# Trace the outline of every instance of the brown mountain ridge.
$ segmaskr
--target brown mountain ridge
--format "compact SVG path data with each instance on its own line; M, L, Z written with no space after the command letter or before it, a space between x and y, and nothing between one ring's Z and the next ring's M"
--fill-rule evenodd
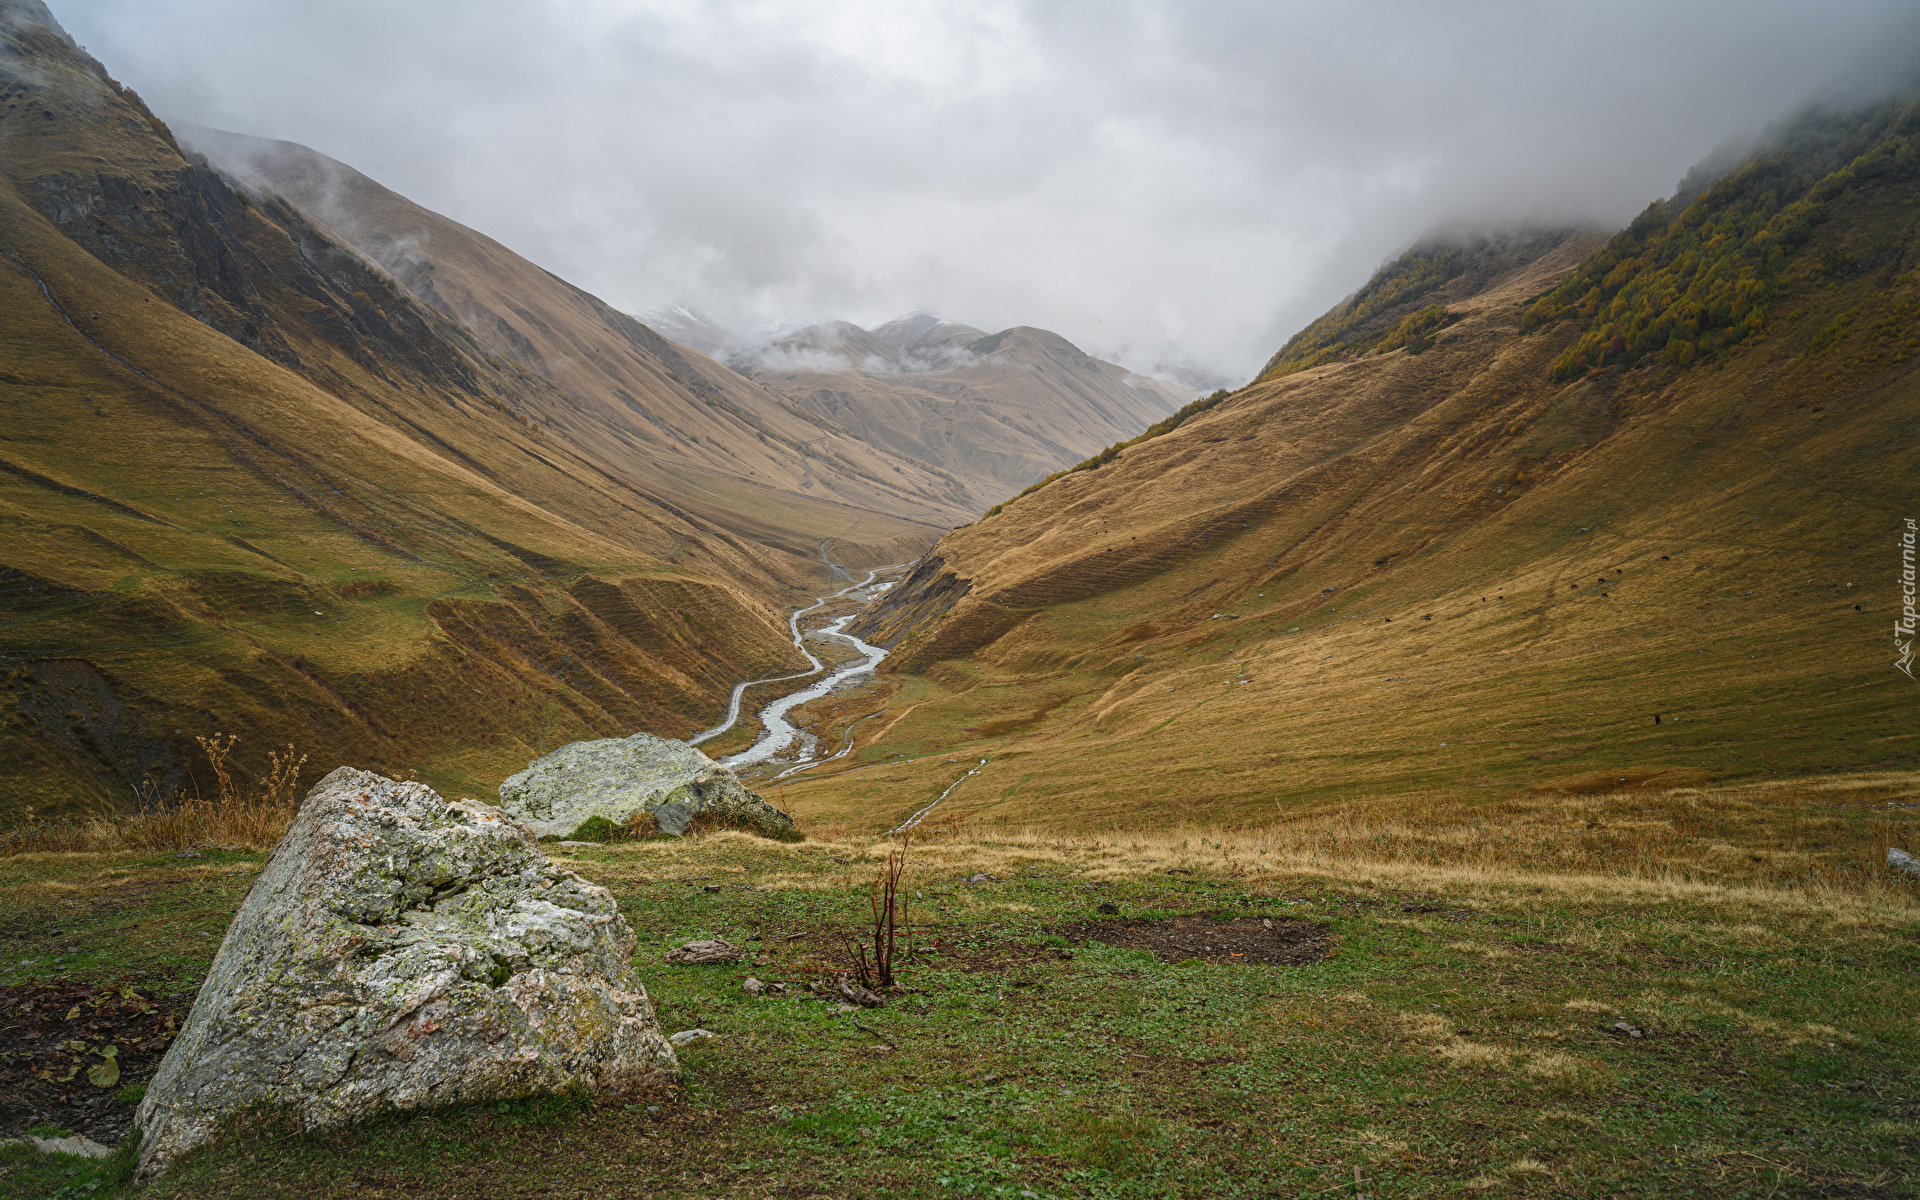
M466 231L350 175L370 217L353 231L379 252L382 216L424 227L391 271L342 233L256 179L238 183L182 149L172 132L70 40L35 0L6 0L0 34L0 389L8 420L0 454L0 673L8 698L1 754L9 814L72 812L211 790L194 737L240 733L234 764L244 779L281 743L476 796L559 741L645 730L682 735L712 720L735 680L797 665L781 610L824 580L823 540L841 562L875 564L909 557L958 514L949 480L797 409Z
M799 409L703 355L676 345L638 321L530 263L483 235L409 201L346 165L297 144L187 126L181 137L237 182L285 198L313 222L377 263L418 302L457 322L490 352L548 386L527 389L528 417L627 475L673 495L678 503L764 542L786 538L804 558L817 538L846 529L852 507L905 516L930 531L966 518L954 484L921 464L850 436L838 426ZM791 533L778 523L797 520L796 507L812 520Z

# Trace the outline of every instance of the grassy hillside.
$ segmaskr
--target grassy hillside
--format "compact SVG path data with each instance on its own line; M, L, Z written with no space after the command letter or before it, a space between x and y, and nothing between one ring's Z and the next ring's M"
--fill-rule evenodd
M1660 207L1614 239L1579 233L1538 239L1520 261L1401 288L1393 305L1348 302L1253 385L1092 470L1072 472L944 540L862 628L896 645L889 715L865 722L847 769L795 777L788 795L818 817L892 824L979 765L945 804L972 819L1078 828L1200 822L1252 823L1365 796L1641 786L1913 762L1913 681L1893 668L1899 531L1918 501L1920 388L1911 357L1916 297L1911 109L1898 105L1790 128L1766 154L1687 204ZM1705 227L1761 245L1753 260L1769 286L1763 301L1684 334L1685 294L1712 308L1741 284L1702 265L1682 289L1676 269ZM1805 195L1819 206L1774 248L1771 222ZM1436 302L1446 307L1399 347L1380 344ZM1567 374L1588 344L1626 345ZM1677 336L1696 343L1692 356L1664 351Z
M771 504L766 487L729 484L690 459L687 496L620 466L580 429L544 416L560 403L554 383L500 354L284 201L236 192L206 166L183 158L166 127L55 28L37 5L8 3L0 68L0 514L0 688L5 688L1 815L10 820L213 791L194 738L220 731L242 735L233 761L244 779L265 768L269 747L291 742L323 759L427 778L450 792L487 795L499 779L565 739L647 730L682 735L711 721L735 680L795 663L780 608L824 574L814 535L848 537L835 552L882 561L927 537L931 527L833 497Z

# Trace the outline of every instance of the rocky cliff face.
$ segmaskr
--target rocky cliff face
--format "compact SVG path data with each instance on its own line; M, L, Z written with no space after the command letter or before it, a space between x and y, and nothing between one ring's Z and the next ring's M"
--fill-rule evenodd
M943 557L934 552L921 559L908 575L849 623L848 631L869 642L892 650L913 633L942 617L971 591L971 581L959 579L948 567Z

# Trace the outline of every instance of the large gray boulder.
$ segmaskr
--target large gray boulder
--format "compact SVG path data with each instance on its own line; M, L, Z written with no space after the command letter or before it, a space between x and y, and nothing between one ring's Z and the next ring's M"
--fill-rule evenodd
M572 742L539 759L501 784L499 795L508 814L543 836L573 834L587 819L598 816L620 826L642 810L652 815L661 832L681 837L699 816L781 840L798 840L801 835L791 818L742 785L733 772L687 744L638 732L627 738Z
M220 1118L257 1102L286 1109L308 1129L337 1125L383 1110L491 1100L564 1090L631 1091L677 1078L679 1065L630 966L636 942L608 891L548 862L527 830L498 809L471 799L448 803L428 787L342 767L314 786L232 923L184 1026L148 1087L135 1121L142 1134L138 1176L151 1179L182 1153L212 1138Z

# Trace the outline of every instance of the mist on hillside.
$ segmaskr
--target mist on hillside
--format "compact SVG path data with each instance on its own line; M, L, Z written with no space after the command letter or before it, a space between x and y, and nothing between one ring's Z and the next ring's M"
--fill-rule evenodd
M1528 6L1256 3L1065 6L1028 0L976 4L703 6L518 4L265 6L248 0L56 0L56 15L165 118L303 142L482 232L630 312L687 306L733 339L841 319L866 327L916 308L987 330L1022 324L1055 330L1090 353L1153 375L1199 382L1245 378L1290 335L1360 283L1381 261L1432 230L1534 222L1619 224L1688 173L1810 100L1859 98L1920 61L1920 12L1896 0Z

